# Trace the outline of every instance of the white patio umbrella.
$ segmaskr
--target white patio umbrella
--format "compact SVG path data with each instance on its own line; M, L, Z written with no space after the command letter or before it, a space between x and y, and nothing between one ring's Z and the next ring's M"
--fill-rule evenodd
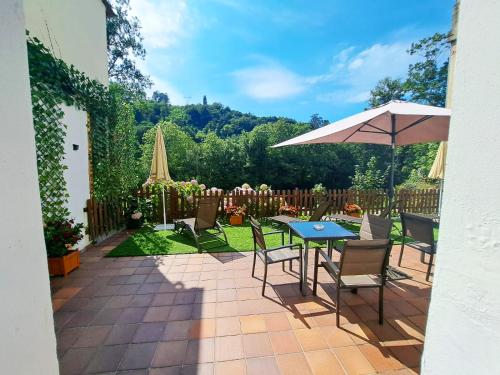
M323 127L309 132L273 146L278 147L293 145L338 143L358 143L381 144L391 146L392 151L391 158L391 166L389 195L391 202L394 194L394 159L396 146L439 141L446 141L448 138L449 124L451 113L451 109L400 101L391 101L383 105L354 115L335 122Z

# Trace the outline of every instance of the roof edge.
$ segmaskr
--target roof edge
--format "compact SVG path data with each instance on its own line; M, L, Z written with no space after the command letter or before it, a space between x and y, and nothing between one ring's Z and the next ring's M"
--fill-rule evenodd
M108 0L101 0L105 7L106 13L106 17L109 18L116 16L110 3Z

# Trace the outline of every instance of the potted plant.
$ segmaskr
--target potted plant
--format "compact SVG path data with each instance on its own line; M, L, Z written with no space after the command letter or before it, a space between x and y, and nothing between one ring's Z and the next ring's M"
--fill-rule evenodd
M297 217L299 209L295 206L289 205L285 202L285 204L279 207L278 212L280 215L284 215L293 217Z
M225 211L226 213L229 217L229 221L231 225L242 225L244 220L244 217L246 213L246 206L239 206L234 204L230 204L225 207Z
M346 203L344 207L344 213L347 215L354 217L361 217L362 212L361 208L357 204L351 203Z
M80 263L80 254L78 250L73 248L83 237L82 231L84 227L81 223L75 224L73 220L55 220L44 223L44 231L45 241L48 259L49 274L52 276L61 275L65 276L73 270L79 267Z

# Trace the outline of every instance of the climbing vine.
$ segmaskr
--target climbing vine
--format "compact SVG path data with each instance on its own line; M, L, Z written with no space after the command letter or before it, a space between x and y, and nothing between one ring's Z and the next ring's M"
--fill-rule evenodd
M45 220L61 219L70 215L67 208L68 194L64 174L64 142L66 134L66 126L63 122L63 112L60 105L73 106L88 113L89 157L92 167L91 176L91 194L98 199L116 197L124 191L125 187L116 188L116 178L131 184L137 183L135 177L116 175L131 172L131 167L127 161L122 169L111 168L120 156L113 153L118 147L112 143L118 140L125 149L122 153L133 153L134 144L130 142L130 128L134 123L120 126L119 133L115 134L116 122L124 116L128 122L131 116L123 115L123 110L117 109L117 102L108 89L101 83L88 77L74 67L57 58L36 38L28 35L27 42L37 157L37 162L43 215Z

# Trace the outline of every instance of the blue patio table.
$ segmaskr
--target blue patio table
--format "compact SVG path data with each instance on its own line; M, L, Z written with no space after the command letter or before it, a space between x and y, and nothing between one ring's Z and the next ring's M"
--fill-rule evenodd
M303 282L301 287L302 293L305 297L308 283L307 279L308 261L309 242L314 241L318 242L325 241L327 242L327 248L329 253L331 253L332 245L333 241L348 239L355 239L359 238L358 235L333 222L317 221L319 222L297 222L293 221L288 223L289 228L292 231L304 241L303 278ZM323 229L319 230L317 228L322 225Z

